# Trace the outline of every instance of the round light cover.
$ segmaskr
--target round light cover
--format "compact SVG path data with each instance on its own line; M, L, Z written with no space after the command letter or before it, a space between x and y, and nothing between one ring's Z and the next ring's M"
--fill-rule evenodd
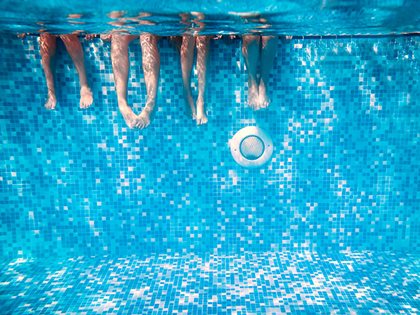
M231 153L235 161L240 165L244 167L259 167L263 165L271 158L273 151L273 146L271 138L261 129L255 126L248 126L238 131L229 142Z

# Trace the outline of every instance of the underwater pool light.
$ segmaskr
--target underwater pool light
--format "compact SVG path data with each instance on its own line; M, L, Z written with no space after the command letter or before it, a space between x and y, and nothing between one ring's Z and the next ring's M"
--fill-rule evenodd
M249 126L239 130L229 142L229 144L232 156L239 165L250 168L255 167L259 167L263 165L271 158L273 151L273 144L270 136L261 129L255 126Z

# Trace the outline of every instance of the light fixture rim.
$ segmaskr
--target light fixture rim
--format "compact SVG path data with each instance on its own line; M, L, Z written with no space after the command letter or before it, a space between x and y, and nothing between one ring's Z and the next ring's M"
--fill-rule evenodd
M271 157L274 149L271 137L262 129L256 126L247 126L237 131L229 142L231 152L232 156L236 162L240 165L244 167L250 168L255 167L260 167L267 163ZM254 160L247 159L243 156L241 152L240 145L245 138L251 136L255 136L259 138L263 143L264 147L264 151L260 157Z

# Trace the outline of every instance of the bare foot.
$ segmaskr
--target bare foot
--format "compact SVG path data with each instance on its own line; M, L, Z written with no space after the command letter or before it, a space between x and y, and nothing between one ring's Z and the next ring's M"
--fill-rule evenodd
M91 90L87 87L85 86L81 88L80 93L80 107L81 109L85 109L89 107L93 102L93 96Z
M54 110L56 107L57 102L56 97L52 92L49 92L48 94L48 98L45 104L44 105L46 109L50 110Z
M199 98L197 101L197 114L196 119L197 125L202 125L207 123L208 121L204 108L204 100Z
M264 82L262 81L261 81L259 86L259 90L258 105L259 105L257 109L264 109L268 107L271 101L270 100L267 95L266 87Z
M136 123L136 127L140 129L142 129L146 128L150 125L151 119L151 114L153 111L151 106L147 105L146 105L140 114L140 115L137 116Z
M256 109L258 109L258 95L259 93L257 84L249 82L248 85L248 105L255 110Z
M119 105L119 109L126 123L129 128L133 128L136 127L136 121L137 117L129 106L125 104L126 105Z

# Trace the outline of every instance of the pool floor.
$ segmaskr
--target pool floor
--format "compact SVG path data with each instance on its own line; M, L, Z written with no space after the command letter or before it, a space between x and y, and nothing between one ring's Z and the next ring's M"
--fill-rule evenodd
M248 252L232 255L156 255L149 257L130 256L121 258L105 257L77 257L52 261L44 260L19 259L0 264L0 302L2 314L93 314L97 313L118 314L132 313L137 314L323 314L364 314L368 313L399 314L417 314L420 309L420 255L396 253L378 253L363 251L331 254L308 252L268 252L260 253Z

